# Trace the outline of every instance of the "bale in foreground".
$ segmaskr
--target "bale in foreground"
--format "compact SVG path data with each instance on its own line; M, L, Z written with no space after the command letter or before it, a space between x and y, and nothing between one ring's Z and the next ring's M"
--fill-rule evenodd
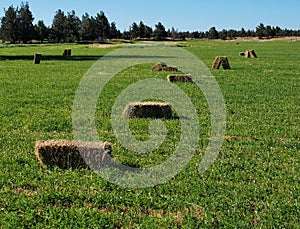
M167 80L170 82L193 82L192 77L190 74L171 74L167 76Z
M90 168L94 170L100 170L104 168L106 164L108 164L111 159L111 144L107 142L81 142L77 141L57 140L51 140L47 141L40 141L36 142L35 153L41 165L48 167L54 167L56 166L62 169L76 169L81 168L86 169Z
M157 119L162 118L171 119L172 117L172 111L171 107L168 103L154 102L137 102L133 103L129 103L126 107L122 115L126 118L155 118Z
M224 70L230 70L231 68L227 57L225 56L217 56L214 61L212 68L215 69L219 69L222 64Z

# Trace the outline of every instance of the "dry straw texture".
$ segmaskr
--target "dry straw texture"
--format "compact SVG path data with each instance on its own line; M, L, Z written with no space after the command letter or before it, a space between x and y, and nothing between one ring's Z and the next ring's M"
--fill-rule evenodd
M232 69L231 68L227 57L225 56L217 56L214 61L213 64L212 68L215 69L219 69L222 64L223 68L223 69L228 70Z
M90 167L93 169L99 169L103 167L112 158L108 156L111 155L111 144L106 142L81 142L77 141L57 140L50 140L46 141L40 141L36 142L35 153L41 165L48 167L54 167L56 166L62 169L76 169L81 168L86 169ZM85 161L83 158L84 155Z
M254 50L246 50L244 54L245 58L257 58L257 56Z
M177 72L178 71L178 67L174 66L167 66L167 64L163 62L160 63L152 67L152 71L173 71Z
M159 119L160 118L164 118L168 119L172 118L172 111L171 107L168 103L154 102L134 102L136 103L131 103L127 105L123 113L124 117L129 118L155 118Z
M192 77L190 74L171 74L167 76L167 80L170 82L193 82Z

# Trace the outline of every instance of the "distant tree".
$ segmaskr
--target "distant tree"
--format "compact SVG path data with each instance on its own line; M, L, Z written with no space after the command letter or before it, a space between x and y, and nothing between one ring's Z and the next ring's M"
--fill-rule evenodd
M93 23L92 18L90 18L89 14L85 13L82 17L81 24L79 31L78 30L79 36L81 41L92 41L93 39L92 35L93 33Z
M266 29L263 23L260 23L256 28L256 37L257 35L260 39L261 38L266 36Z
M3 40L8 41L11 43L15 43L17 41L18 37L18 28L17 13L17 9L16 9L12 6L10 6L7 10L3 10L5 11L5 14L3 18L2 16L1 23L1 36Z
M159 41L163 40L167 37L167 33L165 29L165 28L161 22L159 22L159 23L155 25L155 29L153 33L154 37L155 40Z
M153 34L153 29L149 26L145 25L145 38L151 38Z
M110 25L108 20L103 11L99 12L101 13L98 13L95 19L96 32L97 38L100 41L102 41L108 38L109 38L110 30Z
M30 10L28 2L24 3L22 2L20 7L18 11L17 12L17 20L18 26L17 24L18 30L18 39L24 43L26 43L31 40L32 40L34 36L34 32L35 32L33 23L34 19L32 12Z
M49 34L49 28L45 26L44 22L41 20L39 20L37 24L36 26L35 24L35 31L36 39L42 42L42 44L44 40L48 38Z
M280 27L277 26L274 28L274 32L276 37L280 36L280 34L282 30Z
M146 36L146 28L145 24L141 21L140 20L139 27L139 37L141 38L145 38Z
M256 32L252 30L249 29L248 31L247 29L246 36L251 37L255 37L256 36Z
M238 31L231 29L229 31L228 29L227 35L230 39L234 39L239 36L239 35Z
M110 38L112 38L119 39L121 36L121 32L118 30L115 22L112 22L110 26Z
M126 29L122 34L122 38L126 40L130 40L131 39L131 35L130 31L126 31Z
M80 19L76 16L74 9L73 11L69 12L65 19L65 41L68 42L74 42L79 40L79 32L81 24L81 23Z
M197 39L201 38L200 37L200 32L198 31L194 31L193 33L192 31L190 38Z
M228 31L224 29L220 32L219 33L219 38L223 40L226 40L228 36Z
M266 25L265 31L265 35L270 38L272 38L276 36L276 32L274 27L272 28L269 24L267 27Z
M246 32L244 28L241 28L241 32L240 30L239 35L241 37L246 37Z
M131 26L130 29L131 39L135 39L139 37L140 37L140 30L138 25L136 25L138 24L134 22Z
M178 30L176 30L173 26L171 30L168 35L168 36L174 39L178 39L179 37Z
M211 27L208 32L207 37L210 39L219 39L219 34L215 27Z
M62 43L66 42L66 22L67 18L64 13L60 8L56 13L53 20L51 31L51 38L56 42L62 42Z

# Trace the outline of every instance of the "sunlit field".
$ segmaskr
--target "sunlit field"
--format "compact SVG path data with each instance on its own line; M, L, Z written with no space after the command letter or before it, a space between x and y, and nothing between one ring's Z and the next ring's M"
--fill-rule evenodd
M171 44L181 47L194 54L211 69L215 56L227 56L232 70L211 70L220 87L226 103L227 117L227 127L221 152L215 163L204 173L199 173L199 166L207 145L211 128L209 109L204 96L194 84L176 83L191 99L198 112L201 133L197 152L187 167L169 182L155 187L143 189L132 189L120 187L110 183L90 170L77 169L63 170L56 168L45 168L40 165L34 153L35 142L39 140L58 139L74 139L72 131L72 108L77 88L83 76L97 60L118 47L107 45L103 46L91 45L0 45L0 228L206 228L228 227L233 228L295 228L299 227L300 205L300 153L299 135L300 131L300 42L281 41L257 42L188 41ZM111 111L115 99L124 88L139 80L149 78L166 79L168 72L153 72L151 68L155 63L132 66L116 75L105 88L99 98L96 119L99 140L112 142L113 158L118 162L131 167L144 168L159 164L168 159L180 138L180 125L178 119L164 120L169 132L166 140L158 150L148 154L138 155L125 149L117 140L111 126ZM135 119L130 122L132 132L138 140L148 140L149 119ZM258 56L258 59L247 59L238 53L253 48ZM33 65L33 55L37 52L42 53L41 65ZM62 57L64 48L72 49L72 57Z

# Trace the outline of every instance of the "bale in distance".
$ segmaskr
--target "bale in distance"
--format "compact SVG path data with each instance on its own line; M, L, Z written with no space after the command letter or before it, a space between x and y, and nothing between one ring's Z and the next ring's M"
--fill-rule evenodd
M252 58L257 58L257 56L254 50L249 50L250 56Z
M112 152L111 151L111 144L107 142L85 142L62 140L50 140L46 141L40 141L36 142L35 149L35 153L41 165L45 167L58 167L62 169L87 169L89 168L98 170L105 167L105 164L108 164L111 159Z
M244 54L245 58L249 59L247 58L257 58L257 56L254 50L246 50L245 52L245 56Z
M193 82L192 77L190 74L171 74L167 76L167 80L172 83L173 82Z
M174 66L169 66L164 62L160 62L160 63L152 67L152 71L178 71L178 67Z
M65 49L63 53L63 56L71 56L72 50L70 49Z
M172 117L172 111L171 107L168 103L156 102L133 102L135 103L130 103L128 104L123 112L123 116L126 118L150 118L161 119L159 118L171 119Z
M178 67L174 66L165 66L167 67L163 67L162 70L163 71L173 72L177 72L178 71Z
M213 64L212 68L215 69L219 69L222 64L224 70L230 70L231 68L227 57L225 56L217 56L214 61Z
M38 53L35 53L34 58L34 64L40 64L40 62L42 54Z

